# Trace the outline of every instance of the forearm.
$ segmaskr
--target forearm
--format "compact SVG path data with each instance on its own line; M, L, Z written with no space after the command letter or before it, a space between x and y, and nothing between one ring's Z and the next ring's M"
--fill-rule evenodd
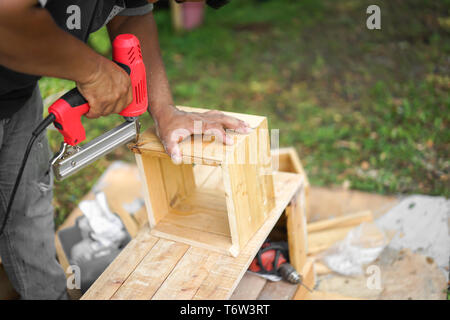
M121 33L132 33L140 40L144 63L146 67L147 81L147 87L149 95L149 111L154 119L160 119L161 116L168 115L173 109L173 100L161 55L158 40L157 29L152 12L146 15L129 17L119 16L113 19L108 25L108 29L111 40Z
M53 20L47 10L35 6L36 1L30 0L23 0L19 1L0 1L0 64L18 72L55 77L73 80L77 82L86 82L96 70L104 58L77 39L59 28Z

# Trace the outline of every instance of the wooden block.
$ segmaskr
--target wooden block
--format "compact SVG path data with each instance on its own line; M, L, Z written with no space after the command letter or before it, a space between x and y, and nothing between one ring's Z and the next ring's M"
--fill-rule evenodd
M304 178L304 188L305 198L304 203L305 209L305 216L307 221L311 220L310 219L310 210L308 210L309 205L308 202L309 201L310 185L306 172L303 167L295 148L291 147L282 148L276 149L271 150L272 164L272 168L277 171L284 172L289 172L301 174Z
M188 244L230 254L236 256L265 221L275 205L274 189L269 136L266 117L224 112L247 122L254 129L248 134L229 133L235 144L227 146L207 136L193 135L180 143L183 162L180 166L173 164L155 133L149 130L140 136L139 141L128 146L136 153L137 162L144 184L144 193L146 197L146 205L151 229L153 234L170 240L183 241ZM205 112L210 110L184 107L178 107L182 110L192 112ZM220 244L220 247L212 248L216 244ZM207 239L210 233L212 239Z
M323 251L327 249L338 241L344 239L350 230L354 229L351 225L350 227L336 228L322 231L314 232L308 234L308 242L309 246L308 250L308 254L315 254L319 252Z
M303 186L296 193L291 201L290 205L286 207L287 227L290 262L294 268L298 271L302 270L306 260L306 255L308 251L308 241L306 228L305 205L304 200L305 196Z
M317 222L308 223L307 228L308 233L316 232L334 228L340 228L345 227L356 226L364 222L369 222L373 221L373 216L371 211L365 210L366 211L359 212L352 214L345 215L337 218L315 221Z

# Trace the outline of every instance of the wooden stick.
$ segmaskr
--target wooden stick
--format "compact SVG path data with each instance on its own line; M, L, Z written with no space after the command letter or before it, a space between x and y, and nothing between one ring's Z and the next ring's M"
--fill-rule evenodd
M344 215L344 216L332 219L322 220L316 222L312 222L307 224L307 229L308 233L316 232L321 231L328 229L335 228L340 228L354 226L358 225L364 222L369 222L373 221L373 213L369 210L359 212L352 214Z

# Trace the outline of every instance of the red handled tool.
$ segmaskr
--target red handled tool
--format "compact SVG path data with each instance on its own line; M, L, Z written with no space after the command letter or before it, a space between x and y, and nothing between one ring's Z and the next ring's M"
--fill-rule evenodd
M133 92L133 102L119 114L128 118L133 118L142 114L147 110L148 102L146 80L146 73L140 46L139 41L134 35L128 34L123 34L116 37L112 44L113 48L113 60L120 66L130 75ZM86 139L85 131L80 118L89 111L89 104L81 94L76 87L65 94L50 106L48 111L55 116L54 124L64 137L64 142L72 146L74 146Z
M81 117L89 111L89 104L76 88L68 92L49 107L49 114L54 116L54 124L64 137L64 142L59 153L57 153L52 161L53 172L57 180L61 180L69 176L118 147L135 139L139 132L138 116L144 113L148 106L148 99L146 79L146 72L138 39L132 34L121 34L113 42L113 60L130 75L133 95L133 101L119 114L126 118L124 123L89 142L81 147L76 145L85 140L85 131L81 122Z

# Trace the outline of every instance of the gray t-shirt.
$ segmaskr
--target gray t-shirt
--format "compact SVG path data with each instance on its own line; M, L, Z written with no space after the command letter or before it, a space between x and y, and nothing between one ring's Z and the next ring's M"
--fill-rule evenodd
M117 15L142 15L152 11L153 5L144 0L39 0L40 5L49 11L54 20L59 27L86 43L90 33L95 32ZM40 75L31 75L17 72L0 65L0 118L8 118L20 108L31 95Z

